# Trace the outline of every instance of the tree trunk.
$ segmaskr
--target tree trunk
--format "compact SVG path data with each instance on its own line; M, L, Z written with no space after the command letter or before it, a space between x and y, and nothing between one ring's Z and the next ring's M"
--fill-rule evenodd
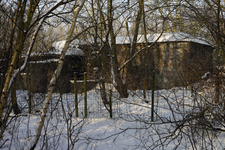
M113 29L113 24L112 26L113 21L112 10L112 0L108 0L108 4L107 2L108 8L108 14L109 20L108 27L111 40L111 44L110 47L112 55L111 60L112 65L111 70L113 81L115 87L119 93L122 98L127 98L129 94L128 93L127 89L127 85L125 84L120 76L120 71L118 69L119 66L118 65L117 57L116 42L115 35Z
M41 135L42 129L44 125L45 120L47 111L54 87L57 79L61 72L63 66L65 54L68 48L70 43L72 42L71 39L72 35L74 31L75 26L78 15L84 4L85 0L82 0L81 4L76 8L75 7L77 6L74 6L73 14L74 13L73 19L70 30L68 36L66 40L66 42L62 50L61 56L59 61L58 66L53 75L49 85L47 95L44 101L43 107L41 111L41 115L39 120L37 126L35 133L35 134L25 148L25 150L31 150L35 149L36 146Z
M21 112L20 111L19 107L17 103L16 90L16 81L18 80L15 80L11 88L11 94L12 108L15 115L17 115Z
M134 28L134 34L131 46L130 55L129 53L129 58L132 58L134 56L136 49L136 44L139 31L139 25L141 20L142 14L144 10L142 11L144 3L143 4L143 0L139 0L139 8L135 23ZM130 62L128 63L126 69L127 67L126 83L128 84L132 84L134 83L130 83L134 81L131 80L131 76L133 76L132 73L133 66L133 62L132 61L128 61Z

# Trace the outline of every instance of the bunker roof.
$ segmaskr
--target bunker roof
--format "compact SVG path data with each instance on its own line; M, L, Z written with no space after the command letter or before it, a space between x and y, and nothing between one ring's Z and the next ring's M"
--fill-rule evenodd
M66 55L72 55L81 56L85 56L85 54L82 49L79 48L79 45L83 45L85 44L84 41L76 39L77 40L72 41L69 46L68 51L67 49ZM45 55L49 55L53 54L60 55L64 46L66 42L66 40L62 40L64 41L58 41L53 43L52 45L53 49L51 51L39 53L32 53L31 56L38 56Z
M161 35L160 33L154 34L148 34L147 37L148 43L152 43L156 41L157 42L185 42L185 41L189 42L193 42L205 45L212 46L204 39L196 38L191 35L181 32L177 33L164 33ZM130 44L133 38L133 36L129 38L128 36L124 36L120 37L117 37L116 39L116 43L119 44ZM144 35L138 35L137 39L137 43L145 43L145 40ZM155 40L159 39L158 40L158 41Z

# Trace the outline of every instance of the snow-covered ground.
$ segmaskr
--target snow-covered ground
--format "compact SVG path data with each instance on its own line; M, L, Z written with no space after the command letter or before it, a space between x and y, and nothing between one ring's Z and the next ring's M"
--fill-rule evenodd
M114 89L112 94L113 100L113 118L111 119L108 112L104 107L101 101L100 92L98 86L96 88L88 92L87 105L88 103L88 118L84 118L84 102L82 94L78 95L79 107L79 117L75 118L75 109L74 94L70 93L61 95L54 93L49 109L44 127L36 149L57 149L62 150L69 149L84 150L82 149L105 150L144 149L164 149L168 150L173 149L202 149L203 146L206 149L223 149L225 146L225 133L217 133L215 134L207 132L194 131L185 126L182 130L175 130L179 124L171 123L171 121L178 121L186 118L190 112L199 111L192 106L195 101L188 89L182 88L176 88L168 90L159 90L155 92L154 122L151 121L151 91L147 91L147 98L143 99L142 91L129 91L129 98L119 98L119 94ZM6 142L2 149L22 150L33 136L39 117L39 109L44 98L45 94L33 94L33 104L35 107L32 114L27 115L27 91L17 91L19 105L24 108L21 116L14 119L12 114L12 119L6 131L3 139L0 143ZM144 102L149 100L149 103ZM201 135L196 134L201 133Z

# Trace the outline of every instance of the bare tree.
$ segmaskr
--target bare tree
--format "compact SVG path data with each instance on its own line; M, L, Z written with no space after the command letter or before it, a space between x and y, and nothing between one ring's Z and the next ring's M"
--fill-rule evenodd
M43 13L41 17L35 14L37 7L39 7L39 2L41 1L30 1L30 3L29 3L25 0L26 1L19 0L17 4L16 8L15 16L11 18L9 17L11 20L13 25L11 30L10 37L7 42L7 47L6 52L10 53L9 54L13 52L13 53L12 57L7 58L11 60L11 62L8 68L6 66L7 73L6 77L4 81L4 87L2 88L0 108L1 133L0 138L2 138L4 132L8 121L9 115L11 112L13 108L15 108L16 101L11 102L11 105L7 100L11 86L20 71L21 71L26 68L27 61L29 57L33 47L36 37L43 23L48 15L60 6L69 2L71 1L61 1L57 3L48 10L45 12L39 12L40 14ZM22 63L21 55L26 52L27 50L27 55L23 64ZM28 49L25 49L25 43L30 40L27 39L31 39ZM31 38L30 36L31 32L34 31ZM5 5L8 5L8 3L1 3ZM18 64L22 64L21 66L17 66ZM4 14L4 9L1 9ZM45 6L44 4L43 8L44 10ZM15 48L15 50L12 49ZM32 29L35 28L34 30ZM16 34L14 33L17 32Z
M48 90L47 96L44 102L43 107L42 109L40 118L37 126L36 133L36 134L30 142L25 149L29 150L30 149L34 149L36 146L38 141L41 134L42 128L44 124L47 111L48 110L49 102L51 98L54 86L59 75L60 75L63 65L65 54L68 48L70 43L72 42L71 38L76 24L76 22L78 15L82 8L85 2L85 0L80 1L82 2L77 1L74 5L73 10L73 15L74 13L73 20L71 26L70 31L67 38L65 45L63 48L61 56L59 61L58 66L53 75L49 85ZM78 4L80 6L77 6L77 2Z

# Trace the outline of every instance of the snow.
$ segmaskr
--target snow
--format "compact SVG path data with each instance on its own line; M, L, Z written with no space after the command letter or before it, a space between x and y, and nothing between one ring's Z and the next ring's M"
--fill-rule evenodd
M59 59L47 59L49 60L36 61L29 61L29 63L48 63L55 62L59 62Z
M142 91L129 91L129 98L119 98L119 95L114 88L112 97L113 99L113 118L111 119L108 112L103 106L100 94L100 88L97 83L96 87L87 93L88 97L88 118L84 119L84 95L79 93L78 97L79 105L78 103L79 117L75 118L74 94L70 93L61 95L57 93L53 94L47 117L42 135L37 145L36 149L52 149L56 150L67 149L71 149L72 142L74 142L74 149L79 150L88 149L99 150L148 149L162 149L171 150L175 148L181 140L181 145L179 145L178 149L192 149L191 144L185 136L181 138L177 138L171 137L166 140L162 138L168 136L168 132L174 129L172 125L168 123L161 124L162 120L166 122L172 118L177 121L178 120L187 117L192 110L193 98L190 91L184 87L167 90L161 90L155 91L155 111L158 113L155 116L155 121L151 123L151 105L144 102ZM12 121L5 133L3 140L0 144L5 140L9 139L2 148L4 150L13 149L11 150L22 149L29 142L35 131L39 116L39 112L33 112L33 114L27 115L27 107L28 91L17 91L17 95L20 107L23 108L23 115ZM212 149L223 149L225 142L224 138L225 134L220 133L218 137L212 140L214 148ZM37 110L44 99L45 94L35 93L33 96L33 105L35 105ZM151 91L147 91L147 99L151 102ZM107 90L113 88L113 84L106 84ZM196 144L197 149L201 149L201 145ZM165 144L159 144L164 140ZM208 148L211 149L210 142ZM172 107L173 113L170 111Z
M78 49L79 45L83 45L88 44L82 40L76 39L77 40L73 40L70 44L68 49L66 53L66 55L72 55L83 56L85 55L83 51L79 48ZM52 44L52 47L54 47L56 51L61 53L62 50L66 42L66 40L61 41L55 42Z
M158 39L157 43L158 42L173 42L180 41L193 42L205 45L212 46L204 39L200 38L196 38L188 34L180 32L181 33L163 33L159 39L157 38L161 35L159 33L157 34L148 34L147 37L149 43L153 43L154 42ZM79 47L79 45L90 45L90 43L80 39L76 39L71 42L68 49L66 53L66 55L70 55L85 56L85 53ZM32 53L31 56L49 54L61 54L63 48L66 42L66 40L62 40L64 41L58 41L53 43L52 46L53 48L54 46L54 50L52 51L41 53ZM127 36L122 36L120 37L116 37L116 43L119 44L130 44L130 38ZM138 35L137 42L138 43L145 43L145 40L144 35ZM131 41L133 37L131 35Z
M180 32L181 33L163 33L159 39L158 38L160 35L160 33L156 34L148 34L147 37L149 43L153 43L154 42L158 39L157 43L158 42L172 42L181 41L185 42L185 41L189 42L193 42L205 45L212 46L208 43L207 43L205 39L199 39L192 36L188 34ZM117 37L116 39L116 43L119 44L127 44L131 43L130 39L127 35L126 37ZM145 40L144 35L138 35L137 39L137 43L145 43ZM131 41L133 38L134 37L131 37Z
M67 49L66 55L72 55L81 56L85 56L85 54L82 49L79 48L79 45L84 45L86 42L77 39L77 40L72 41L69 46L68 51ZM62 41L54 42L52 45L53 49L54 48L53 50L48 52L38 53L35 52L31 54L31 56L44 55L53 54L60 55L64 46L66 42L66 40L64 40ZM41 63L46 63L44 62L38 62Z
M77 83L84 83L84 80L77 80ZM87 80L87 82L98 82L95 80ZM74 80L70 80L71 83L74 83Z
M203 79L207 79L209 77L211 73L210 72L206 72L201 78Z
M205 45L212 46L204 39L200 38L196 38L188 34L181 32L177 33L163 33L159 39L157 38L161 35L159 33L157 34L148 34L147 37L149 43L153 43L154 42L158 39L157 43L158 42L174 42L178 41L189 42L193 42ZM75 39L77 40L73 40L70 45L68 50L67 51L66 55L72 55L83 56L86 54L79 48L79 45L90 45L90 43L80 39ZM62 49L64 46L66 42L66 40L61 41L55 42L51 45L56 49L53 51L43 53L45 54L61 54ZM119 44L128 44L131 42L129 37L127 36L123 36L119 37L116 37L116 43ZM145 43L145 40L144 35L138 35L137 42L138 43ZM35 53L31 54L34 55L38 55ZM131 41L132 39L134 37L131 37Z

